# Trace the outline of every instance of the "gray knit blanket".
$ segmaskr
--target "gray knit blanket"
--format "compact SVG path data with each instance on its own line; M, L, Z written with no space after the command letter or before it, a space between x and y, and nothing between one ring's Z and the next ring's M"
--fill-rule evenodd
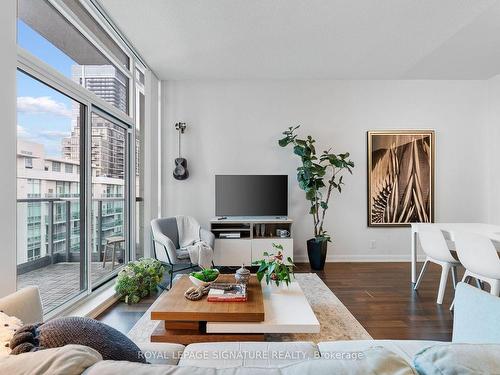
M104 360L111 360L137 362L146 363L145 359L137 345L122 333L107 325L93 319L82 317L65 317L52 320L46 323L41 323L26 325L16 332L10 342L11 354L19 354L27 352L59 347L70 344L83 345L93 348L101 354Z

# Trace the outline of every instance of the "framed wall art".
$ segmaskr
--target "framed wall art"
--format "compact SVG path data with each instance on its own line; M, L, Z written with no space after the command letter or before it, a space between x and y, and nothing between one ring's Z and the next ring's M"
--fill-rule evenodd
M367 132L368 181L368 226L373 227L409 226L412 222L434 222L434 170L435 148L435 133L431 130L380 130Z

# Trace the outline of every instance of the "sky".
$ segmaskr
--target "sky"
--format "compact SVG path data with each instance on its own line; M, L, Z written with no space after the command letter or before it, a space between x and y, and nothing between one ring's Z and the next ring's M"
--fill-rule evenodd
M71 124L73 100L18 70L17 75L17 120L18 138L44 144L46 156L61 157L61 143L63 138L71 135ZM66 76L71 77L71 66L77 63L33 30L22 21L18 19L18 44L31 53Z

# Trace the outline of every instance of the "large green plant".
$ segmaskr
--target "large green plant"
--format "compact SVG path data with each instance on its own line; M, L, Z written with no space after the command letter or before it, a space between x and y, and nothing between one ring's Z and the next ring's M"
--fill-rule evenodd
M314 235L317 241L330 241L330 236L324 228L325 215L329 205L330 199L334 190L342 193L343 177L343 173L347 171L352 174L352 168L354 168L354 164L349 158L349 153L336 154L331 152L331 148L317 156L315 145L316 141L309 135L306 139L299 139L296 131L300 126L292 127L283 132L284 138L280 139L278 143L282 148L292 144L294 154L300 157L302 164L297 170L297 178L300 188L305 191L306 198L310 203L310 209L309 213L312 215L314 223Z
M132 304L137 303L143 298L155 292L162 279L164 272L164 268L158 260L150 258L145 258L138 261L130 262L118 273L115 289L125 302L125 303Z

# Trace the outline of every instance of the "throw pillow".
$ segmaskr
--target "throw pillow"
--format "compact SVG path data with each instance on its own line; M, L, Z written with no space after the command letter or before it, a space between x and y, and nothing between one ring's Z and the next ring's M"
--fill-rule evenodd
M64 317L52 320L48 322L25 326L16 332L11 340L10 346L12 350L11 354L16 354L50 348L54 348L72 344L86 346L94 349L101 354L104 360L113 360L146 363L145 359L137 345L123 334L115 329L105 324L90 318L80 317Z
M9 316L0 310L0 354L8 354L12 351L9 346L10 341L17 330L19 330L23 325L22 321L16 317Z

